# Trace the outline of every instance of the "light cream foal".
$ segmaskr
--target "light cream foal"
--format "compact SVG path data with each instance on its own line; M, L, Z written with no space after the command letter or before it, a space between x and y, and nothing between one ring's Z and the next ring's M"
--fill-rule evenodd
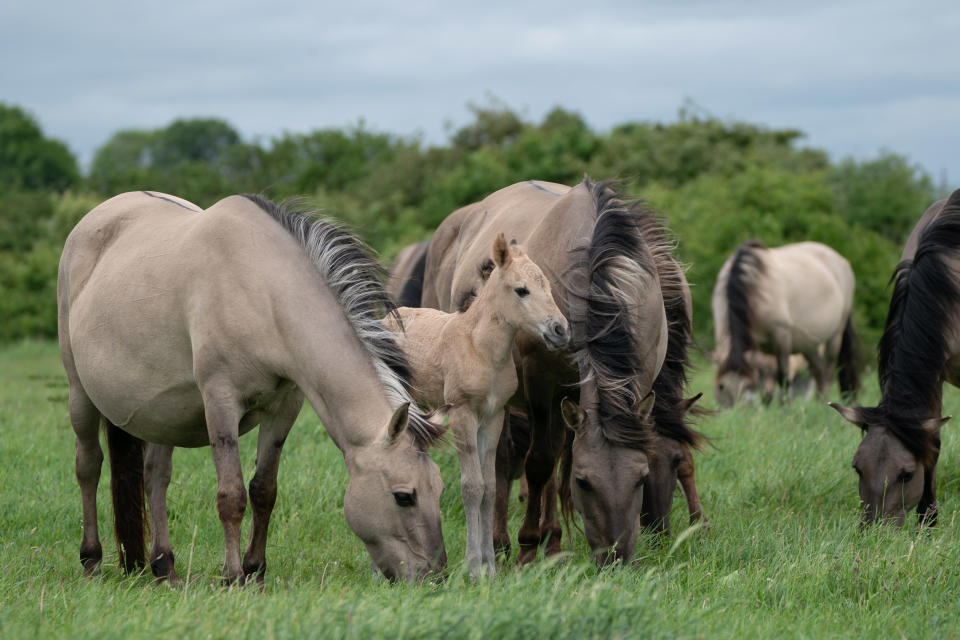
M515 242L508 245L502 232L492 245L492 261L480 266L487 279L479 291L462 299L458 313L446 313L434 309L401 307L398 311L403 323L403 331L391 317L384 322L401 336L397 339L410 361L415 399L430 406L448 405L449 424L456 441L461 471L461 488L467 527L466 560L471 577L495 573L493 523L496 488L495 466L496 450L502 428L505 404L517 390L518 380L512 352L517 332L525 332L540 339L550 351L568 346L570 334L568 323L554 301L549 281L538 267Z

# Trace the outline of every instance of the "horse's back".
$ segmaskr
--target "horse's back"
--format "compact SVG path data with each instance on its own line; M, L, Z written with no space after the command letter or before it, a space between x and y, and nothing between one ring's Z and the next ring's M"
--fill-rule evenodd
M109 420L148 441L189 446L206 445L202 398L197 377L216 374L238 377L232 360L244 359L252 370L244 379L250 387L261 383L265 352L277 347L273 298L286 290L289 281L302 282L297 267L309 269L309 259L291 260L282 250L294 251L297 242L245 197L232 196L203 211L177 198L156 194L132 193L119 196L100 205L83 218L67 240L61 262L59 287L61 348L69 374L72 368L87 395Z

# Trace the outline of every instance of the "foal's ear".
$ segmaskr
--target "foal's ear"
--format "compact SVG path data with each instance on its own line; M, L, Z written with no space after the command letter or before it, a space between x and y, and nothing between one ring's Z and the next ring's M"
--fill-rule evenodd
M503 233L500 233L494 241L492 251L492 257L495 265L502 269L506 268L510 263L512 259L511 251Z
M689 398L681 400L678 404L677 407L681 414L686 414L696 403L704 394L701 392Z
M389 443L394 443L406 428L408 423L409 402L405 402L398 407L394 412L388 424L387 434Z
M829 402L828 405L834 409L843 417L850 422L862 429L864 429L865 421L860 411L856 408L849 408L834 402Z
M652 390L635 406L634 413L639 422L643 422L647 420L652 412L656 399L656 393Z
M578 431L582 426L586 418L585 413L576 402L572 401L568 397L564 397L561 402L561 411L563 419L567 426L574 431Z

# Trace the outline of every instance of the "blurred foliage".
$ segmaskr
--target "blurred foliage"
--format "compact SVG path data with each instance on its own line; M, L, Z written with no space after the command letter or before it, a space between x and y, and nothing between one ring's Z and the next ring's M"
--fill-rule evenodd
M36 124L18 108L0 105L0 244L0 340L56 335L55 282L59 249L75 221L98 202L122 191L146 189L173 193L205 207L231 193L258 192L277 200L294 196L349 224L388 259L406 244L425 239L450 212L517 181L536 179L572 184L589 175L595 179L617 179L621 192L642 196L662 213L678 240L678 256L688 267L694 290L695 333L705 347L712 343L710 296L719 266L740 242L753 236L773 245L813 238L832 246L849 259L857 276L856 319L865 344L875 344L882 330L888 303L886 284L907 234L927 206L946 191L903 157L889 152L865 161L847 159L833 165L824 151L801 147L802 132L718 119L691 104L684 105L674 123L630 122L603 133L592 130L579 114L557 107L536 124L494 99L470 106L472 121L450 132L448 145L426 146L421 139L372 131L361 122L352 127L283 134L269 141L246 142L227 122L212 118L178 120L159 130L120 130L96 152L85 182L78 176L75 161L61 144L44 138Z

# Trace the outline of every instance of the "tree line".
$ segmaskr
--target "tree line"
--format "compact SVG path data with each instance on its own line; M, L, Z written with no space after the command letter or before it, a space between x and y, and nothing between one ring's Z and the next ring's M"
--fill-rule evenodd
M450 133L446 144L428 145L421 138L374 131L363 125L284 134L266 141L244 139L229 123L217 118L179 119L158 130L119 130L96 152L86 173L63 143L46 137L33 117L17 105L0 105L0 341L56 336L56 274L60 248L74 223L97 203L120 192L145 189L173 193L204 207L231 193L257 192L276 200L296 196L347 223L388 260L404 245L424 239L451 211L516 181L536 179L572 184L585 177L620 180L619 191L645 199L663 214L678 240L677 256L688 268L688 278L693 285L695 332L703 345L711 344L710 292L722 262L744 238L758 238L771 245L810 239L827 243L849 259L857 276L855 319L866 344L875 344L885 320L889 291L885 288L909 231L928 205L947 190L901 155L885 152L872 159L831 161L826 152L801 145L803 132L719 119L688 103L673 122L628 122L603 133L590 128L579 114L557 106L536 123L497 101L471 106L472 121Z

